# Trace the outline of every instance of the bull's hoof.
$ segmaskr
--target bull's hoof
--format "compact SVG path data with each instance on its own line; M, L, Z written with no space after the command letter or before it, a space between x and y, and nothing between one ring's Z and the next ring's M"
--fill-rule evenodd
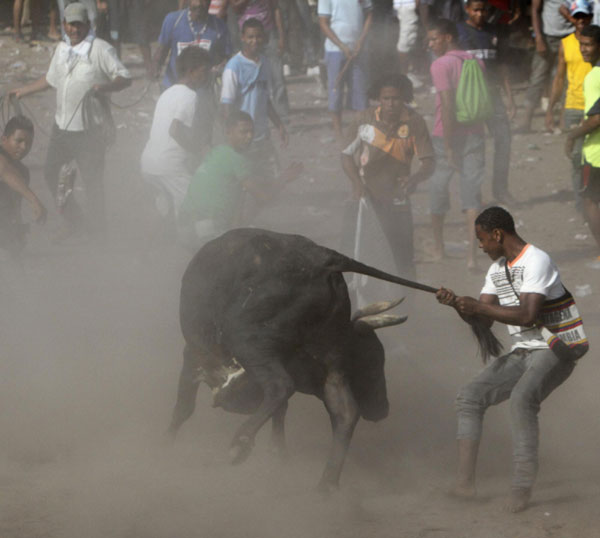
M229 452L231 460L231 464L239 464L243 462L247 459L251 452L254 445L253 439L243 436L234 440L230 449Z

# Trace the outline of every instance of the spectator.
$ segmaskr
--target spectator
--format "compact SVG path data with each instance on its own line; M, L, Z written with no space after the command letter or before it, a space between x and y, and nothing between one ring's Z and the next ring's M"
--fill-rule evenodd
M300 26L303 38L304 50L304 62L310 71L307 71L309 75L314 73L318 74L318 50L320 42L320 36L318 27L314 24L310 6L308 0L295 0L295 4L298 12Z
M79 3L83 4L86 8L92 32L96 32L97 16L97 5L107 0L81 0ZM62 22L64 19L65 7L75 0L57 0L59 15L59 20ZM68 35L65 33L64 28L61 28L62 32L63 40Z
M42 21L42 9L41 0L30 0L30 9L32 28L31 40L36 40L45 38L41 29ZM14 0L13 7L13 32L15 41L19 42L23 40L24 38L21 27L24 9L25 0Z
M397 45L398 65L401 73L407 74L413 84L421 85L421 82L416 78L408 74L410 61L410 54L414 49L416 44L419 31L419 19L417 11L416 0L394 0L394 9L399 22L399 35Z
M164 20L153 60L153 73L157 77L164 63L169 56L168 63L162 83L165 89L176 83L177 79L176 66L176 58L186 48L190 46L201 47L209 53L212 64L216 66L224 62L230 54L229 36L226 25L218 18L208 13L209 0L190 0L188 8L169 13Z
M426 29L429 29L430 25L436 20L441 18L449 20L455 23L462 22L465 17L462 0L420 0L418 9L422 26Z
M279 5L279 0L231 0L234 11L238 17L238 26L241 32L244 22L250 19L257 19L262 23L265 34L265 40L264 53L270 63L270 82L271 100L280 118L286 119L289 114L289 105L283 70L282 56L286 47L281 11Z
M348 101L352 109L356 111L366 110L368 103L367 93L368 77L368 57L364 49L369 29L372 23L372 0L318 0L318 12L320 25L322 32L326 38L325 45L325 61L327 68L329 103L329 110L332 116L333 129L338 139L342 140L342 113L344 93L344 86L347 85L349 94Z
M437 92L436 99L435 123L433 131L433 143L436 159L436 170L430 181L431 213L434 242L433 261L440 261L444 255L443 229L445 216L449 208L449 183L455 172L459 174L462 209L465 214L468 233L467 267L471 270L476 269L475 257L476 245L474 222L481 205L481 186L484 175L484 150L483 123L478 123L466 126L457 122L455 110L455 92L458 86L464 60L474 58L469 52L459 50L457 39L458 35L456 25L447 19L439 19L430 26L427 34L429 46L436 58L430 67L432 80ZM482 67L484 62L478 61Z
M341 156L343 169L352 184L353 198L358 200L362 197L368 197L374 209L395 261L399 274L409 278L415 277L412 214L409 195L415 190L418 183L429 178L435 169L434 153L427 127L422 117L405 104L413 100L411 83L405 75L385 75L372 89L379 104L358 114L355 122L348 132L348 143ZM411 162L415 156L420 160L420 168L411 175Z
M492 184L492 193L496 201L508 205L516 205L516 201L510 193L508 187L508 181L511 152L510 118L514 117L516 111L510 84L509 71L508 41L499 34L497 28L485 22L487 7L486 0L467 0L465 7L467 18L465 22L458 23L459 46L484 62L489 86L494 104L494 113L486 122L489 131L494 139L494 150ZM501 95L501 88L505 91L508 105L508 114Z
M154 55L152 72L154 76L158 76L161 68L168 56L168 63L162 82L164 89L169 87L177 81L175 65L176 59L185 48L192 46L202 48L207 51L215 71L220 70L231 53L229 35L226 23L221 19L208 13L209 0L190 0L189 7L178 11L169 13L164 19L160 35L158 39L158 47ZM214 91L214 79L210 75L202 87L198 88L198 99L194 121L197 138L197 153L199 154L212 143L212 135L217 106Z
M553 112L555 106L562 98L564 87L565 77L567 80L566 96L562 116L565 130L569 130L581 124L584 116L584 105L583 82L592 67L589 63L585 62L581 54L579 41L582 29L590 24L592 19L592 7L584 0L577 0L571 4L569 16L575 27L575 32L562 39L559 47L557 69L553 84L546 116L546 127L549 132L553 132L555 127ZM582 203L580 194L582 174L581 154L583 139L577 139L572 158L572 183L577 210L582 211Z
M254 121L254 134L250 157L257 167L259 167L263 176L273 178L278 174L279 165L276 151L270 140L269 119L279 131L283 147L287 146L288 134L270 99L269 84L271 79L269 60L261 53L266 36L261 22L256 19L248 19L243 24L241 37L242 43L242 50L230 59L224 70L221 100L225 119L235 110L240 110L249 114Z
M109 41L115 46L120 58L121 52L121 43L125 41L132 42L138 45L147 73L151 74L152 70L151 50L150 21L152 12L149 0L98 0L98 12L108 18Z
M179 76L179 81L164 91L157 102L149 138L141 158L141 167L144 178L153 186L157 194L156 205L163 217L168 217L174 223L188 188L192 171L191 158L197 150L192 122L195 115L198 97L197 91L209 76L210 68L210 56L205 50L195 47L187 47L177 58L177 69Z
M559 9L564 0L532 0L531 10L532 24L535 36L536 52L533 56L529 84L525 98L525 109L520 123L515 132L525 133L530 131L533 114L550 80L551 74L555 64L561 39L574 31L573 25L560 14Z
M62 166L72 160L76 161L86 187L89 212L89 231L100 239L106 234L105 201L103 179L106 145L95 128L84 121L85 101L89 98L100 98L109 93L119 91L131 85L131 77L128 70L123 66L117 57L115 49L106 42L93 36L87 9L83 4L76 2L66 6L64 16L64 26L69 42L60 42L54 53L47 74L38 80L10 92L19 98L54 87L57 91L57 106L54 126L50 137L45 170L45 179L54 196L57 191L59 172ZM83 214L74 199L70 198L64 213L68 226L63 235L69 235L83 225Z
M32 122L24 116L16 116L9 120L0 139L0 251L4 250L13 258L17 256L24 246L26 228L21 219L21 198L30 202L36 222L44 222L46 215L46 210L35 194L29 187L29 173L28 168L20 162L27 156L33 143L34 129Z
M566 153L568 157L572 158L574 142L585 136L582 149L583 159L582 188L581 193L584 214L597 245L598 256L587 265L595 269L600 269L600 125L600 53L600 26L590 25L581 30L579 39L581 51L584 60L592 65L592 69L585 78L583 87L585 103L583 123L568 133L566 144Z
M273 197L286 183L295 179L303 168L297 164L292 165L279 180L274 184L256 176L253 163L247 156L253 137L253 119L245 112L235 111L228 116L225 127L227 143L213 148L195 174L193 178L183 204L180 219L180 236L183 242L196 249L207 241L233 228L244 224L245 200L248 194L263 201Z

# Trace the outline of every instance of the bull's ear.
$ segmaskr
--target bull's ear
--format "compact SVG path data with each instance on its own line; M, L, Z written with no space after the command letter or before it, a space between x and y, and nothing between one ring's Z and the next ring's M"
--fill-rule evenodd
M373 303L362 308L357 310L354 314L351 319L353 321L369 316L373 316L385 312L394 308L403 302L405 298L403 297L394 301L384 301Z
M400 316L385 314L380 314L376 315L363 317L354 321L355 326L366 325L373 329L377 329L401 324L407 320L408 316Z

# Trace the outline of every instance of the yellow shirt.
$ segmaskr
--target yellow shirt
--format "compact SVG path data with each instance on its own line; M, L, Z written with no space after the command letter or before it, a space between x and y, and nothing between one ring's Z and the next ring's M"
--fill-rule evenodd
M600 66L595 66L585 78L584 83L585 110L587 120L587 114L590 110L600 98ZM597 129L585 136L583 147L583 159L593 167L600 168L600 129Z
M566 93L565 108L569 109L584 110L584 106L583 83L586 76L591 70L592 66L583 60L580 50L579 42L574 32L561 40L566 64L568 85Z

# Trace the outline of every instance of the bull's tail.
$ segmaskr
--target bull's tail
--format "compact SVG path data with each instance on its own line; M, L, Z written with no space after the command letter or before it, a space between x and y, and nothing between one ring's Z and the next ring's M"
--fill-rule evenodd
M342 272L352 272L360 274L415 289L432 293L436 293L438 289L427 285L390 274L347 257L341 256L342 259L338 260L339 266L339 270Z

